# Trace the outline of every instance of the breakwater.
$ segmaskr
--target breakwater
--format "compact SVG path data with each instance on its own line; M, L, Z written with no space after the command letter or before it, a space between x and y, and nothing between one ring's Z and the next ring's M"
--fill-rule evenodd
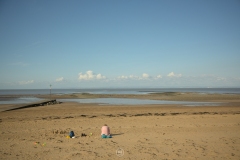
M9 111L21 109L33 107L37 107L42 106L51 105L60 103L61 102L57 102L56 99L47 99L49 100L45 100L33 103L27 104L21 104L13 106L10 107L3 111Z

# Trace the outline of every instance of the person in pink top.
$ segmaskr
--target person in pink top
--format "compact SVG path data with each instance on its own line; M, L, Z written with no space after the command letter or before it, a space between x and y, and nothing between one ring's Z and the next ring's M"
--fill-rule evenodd
M111 138L110 129L107 125L106 123L103 127L102 125L101 132L101 137L104 138Z

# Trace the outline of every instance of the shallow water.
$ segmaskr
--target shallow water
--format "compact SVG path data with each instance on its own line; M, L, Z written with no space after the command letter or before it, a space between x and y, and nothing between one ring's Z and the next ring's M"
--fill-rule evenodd
M219 94L240 94L240 88L104 88L99 88L94 89L45 89L18 89L0 90L0 95L24 95L49 94L57 94L61 95L66 94L80 93L101 94L143 94L154 93L175 92L182 92L180 93L192 92L208 94L218 93Z
M59 99L56 101L65 102L69 102L88 103L96 103L102 105L139 105L158 104L176 104L190 106L217 106L221 104L222 103L210 102L199 102L181 101L174 101L156 100L146 100L140 99L122 98L95 98L93 99ZM22 97L20 98L12 98L8 99L0 100L0 104L23 104L32 103L40 101L44 100L43 99L34 97Z
M39 98L33 97L22 97L20 98L12 98L1 100L0 99L0 104L23 104L32 103L44 100Z
M97 103L103 105L139 105L156 104L176 104L190 106L216 106L220 105L220 103L210 102L199 102L181 101L174 101L156 100L147 100L137 99L119 98L97 98L95 99L60 99L57 101L66 102L70 102L87 103Z

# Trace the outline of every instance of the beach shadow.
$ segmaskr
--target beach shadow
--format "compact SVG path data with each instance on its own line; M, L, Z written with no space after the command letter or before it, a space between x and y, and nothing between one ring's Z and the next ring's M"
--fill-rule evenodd
M111 134L111 136L116 136L124 134L125 133L118 133L114 134Z

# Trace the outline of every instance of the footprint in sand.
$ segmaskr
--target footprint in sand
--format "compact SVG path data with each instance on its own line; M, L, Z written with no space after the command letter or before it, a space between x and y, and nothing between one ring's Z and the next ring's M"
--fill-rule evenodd
M63 141L62 140L58 140L57 143L63 143Z

